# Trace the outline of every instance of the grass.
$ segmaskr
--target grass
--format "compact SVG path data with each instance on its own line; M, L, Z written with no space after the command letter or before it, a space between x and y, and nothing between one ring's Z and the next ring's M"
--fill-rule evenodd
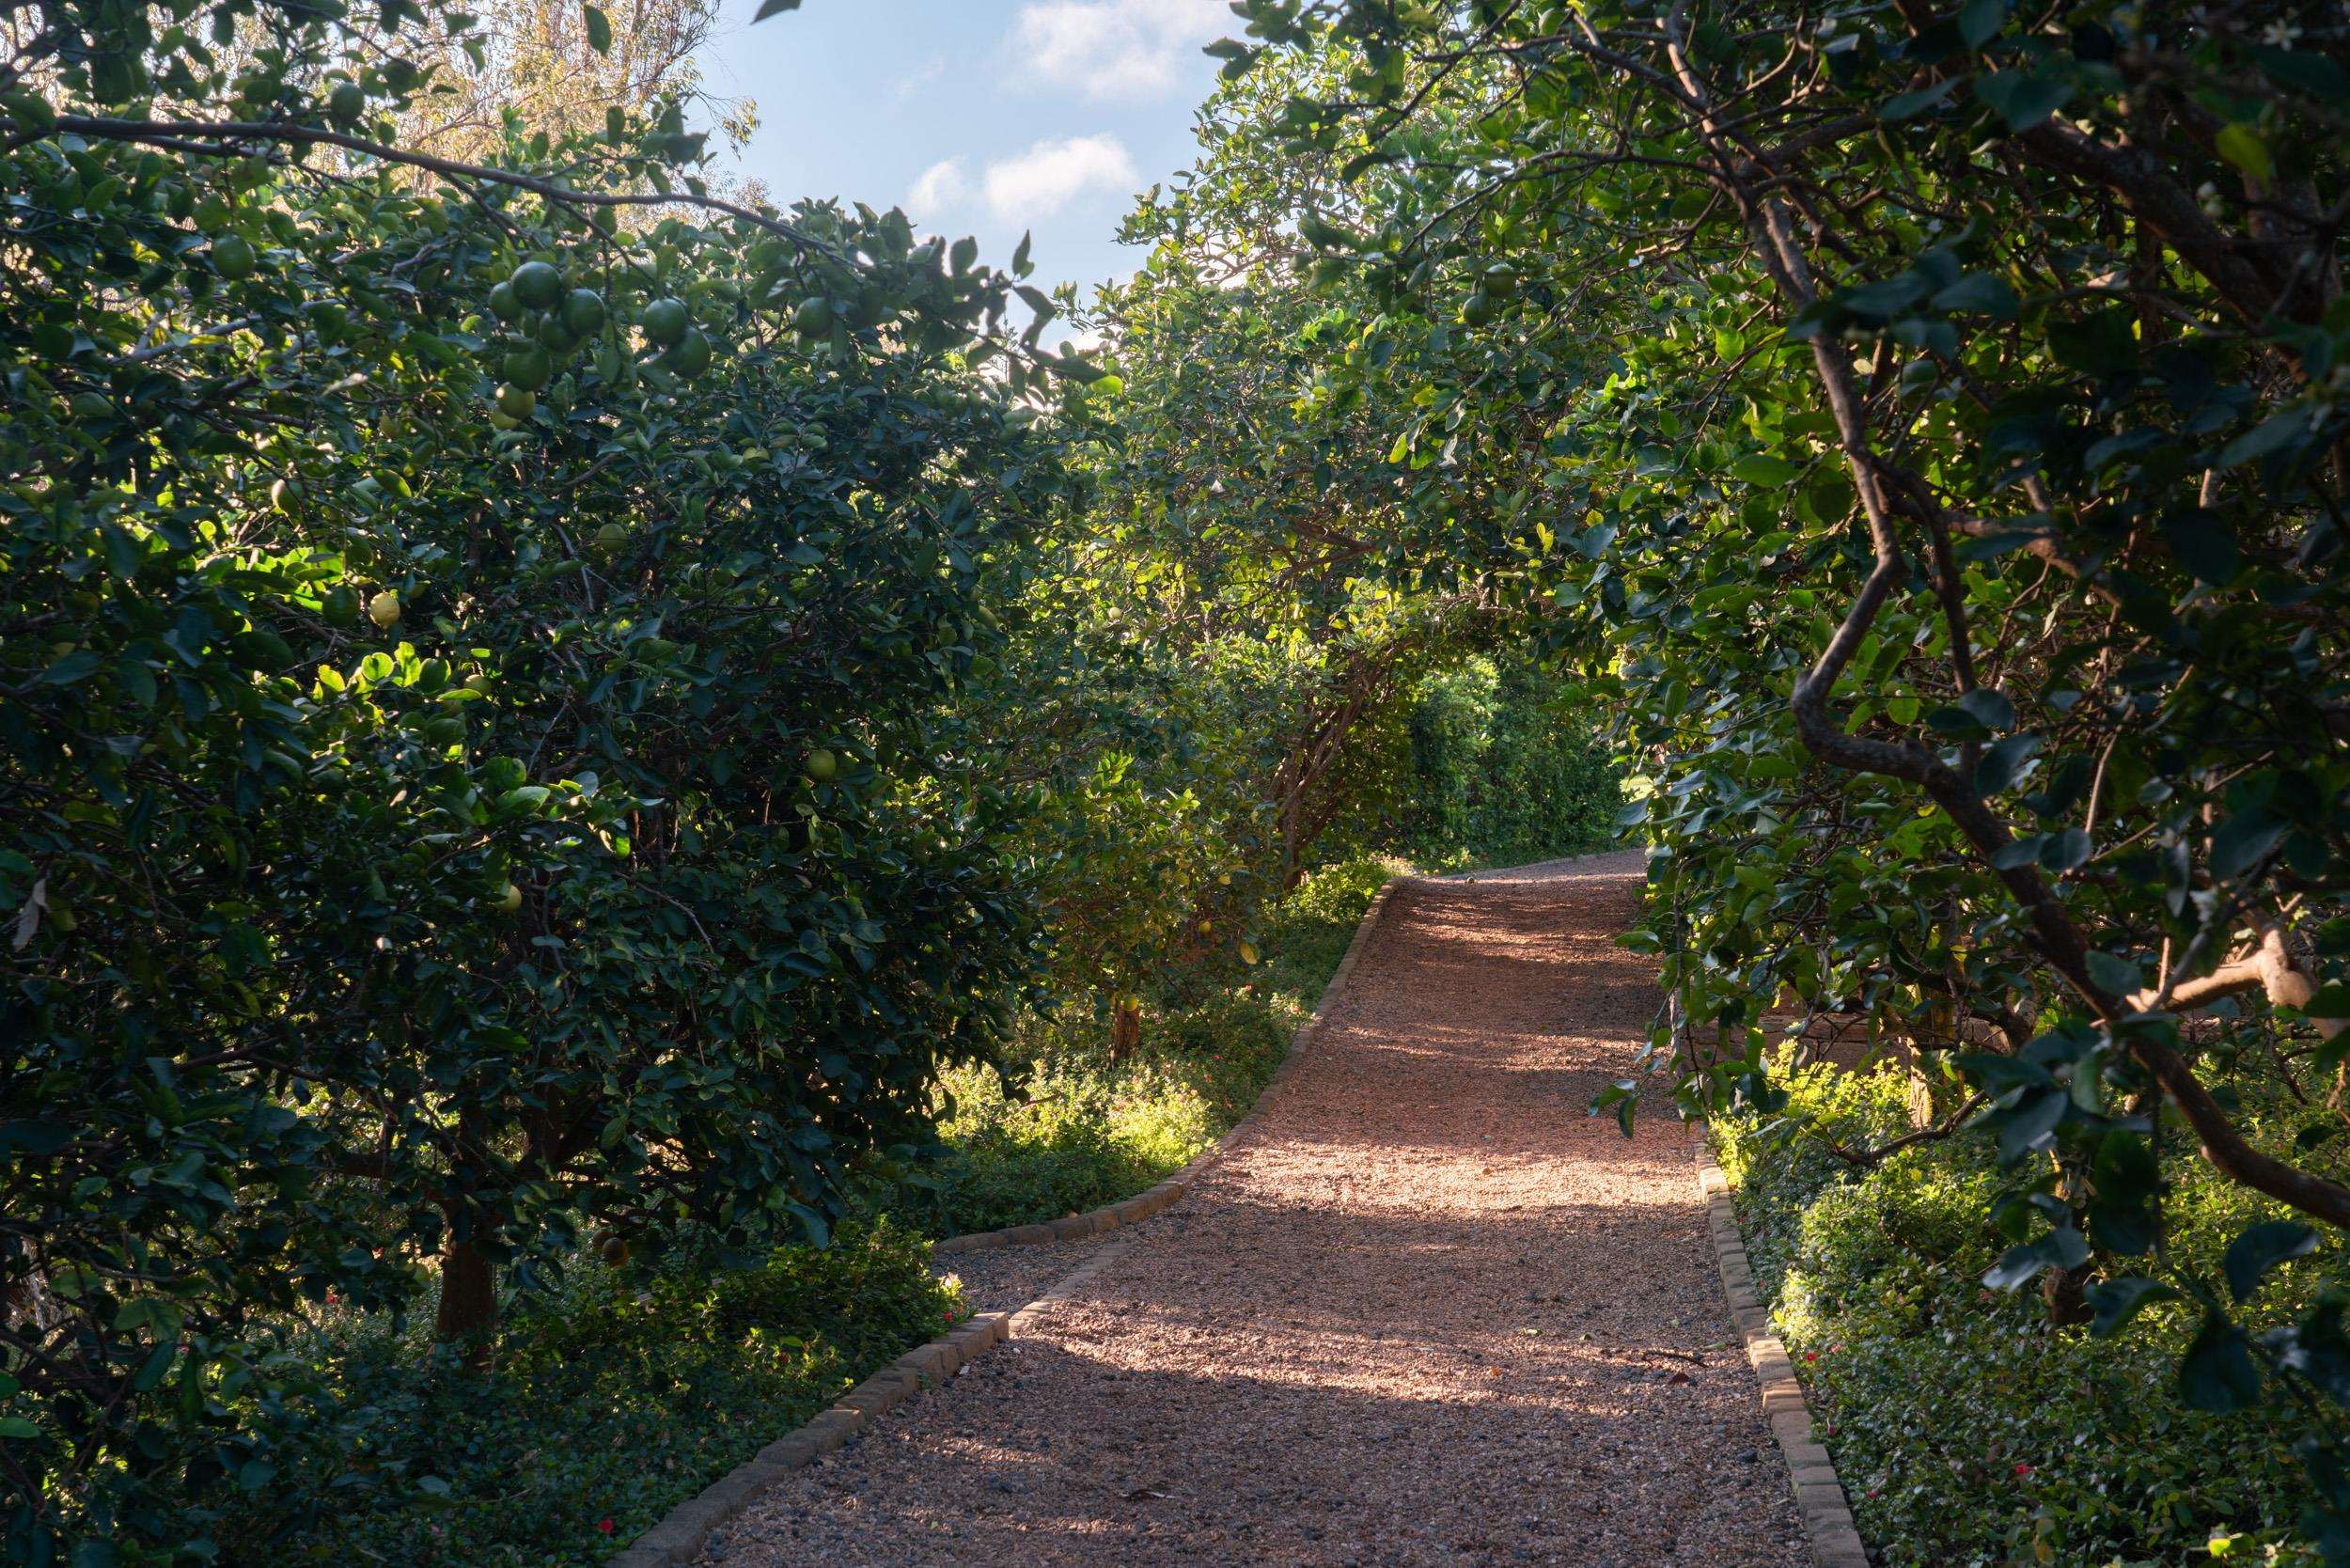
M1264 961L1187 998L1164 998L1147 1015L1142 1047L1122 1059L1113 1059L1102 1043L1104 1029L1091 1018L1031 1019L1014 1043L1009 1074L976 1066L948 1074L940 1129L944 1156L920 1179L874 1200L938 1236L1040 1221L1110 1203L1154 1184L1208 1148L1253 1106L1340 962L1364 912L1381 886L1410 868L1392 860L1364 857L1318 871L1277 910L1264 930Z
M2296 1566L2317 1560L2293 1542L2295 1517L2311 1492L2294 1448L2312 1428L2276 1403L2231 1416L2188 1409L2173 1391L2174 1363L2195 1326L2186 1310L2155 1308L2131 1335L2097 1341L2080 1328L2050 1328L2036 1291L1992 1294L1980 1281L2006 1245L1990 1221L1999 1182L1990 1150L1979 1139L1909 1149L1869 1172L1855 1172L1811 1140L1766 1141L1752 1118L1731 1121L1719 1142L1761 1289L1803 1377L1865 1537L1894 1568L2007 1568L2011 1563L2147 1568L2214 1560ZM1848 1145L1906 1129L1900 1077L1811 1067L1787 1074L1792 1115L1810 1119ZM2173 1252L2208 1268L2243 1226L2273 1215L2260 1202L2186 1154L2169 1161ZM2276 1321L2303 1306L2319 1284L2320 1264L2298 1263L2259 1303L2258 1322Z

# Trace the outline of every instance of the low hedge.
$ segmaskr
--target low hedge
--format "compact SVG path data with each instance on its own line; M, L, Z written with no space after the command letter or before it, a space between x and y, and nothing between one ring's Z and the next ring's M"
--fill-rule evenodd
M1749 1115L1723 1122L1717 1143L1760 1285L1804 1383L1865 1537L1891 1568L2008 1568L2012 1563L2148 1568L2217 1560L2296 1568L2318 1560L2289 1543L2295 1517L2312 1494L2295 1445L2315 1430L2269 1407L2219 1416L2186 1407L2173 1391L2177 1359L2195 1325L2184 1309L2150 1309L2133 1333L2100 1341L2079 1327L2051 1327L2037 1292L1992 1293L1981 1281L2008 1244L1992 1223L1998 1181L1988 1141L1968 1137L1909 1149L1865 1171L1836 1158L1805 1125L1853 1148L1906 1130L1902 1077L1779 1064L1790 1104L1767 1119ZM2246 1224L2273 1215L2188 1154L2170 1160L2171 1247L2210 1262ZM2300 1263L2259 1302L2262 1322L2283 1321L2319 1287L2317 1266Z

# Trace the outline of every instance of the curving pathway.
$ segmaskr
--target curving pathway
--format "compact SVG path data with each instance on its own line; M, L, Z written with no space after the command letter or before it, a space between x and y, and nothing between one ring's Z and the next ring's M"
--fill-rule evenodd
M1810 1560L1747 1364L1726 1316L1686 1134L1667 1119L1647 1119L1636 1141L1585 1113L1593 1091L1627 1071L1656 1002L1651 964L1612 945L1638 907L1637 853L1400 887L1318 1040L1253 1142L1234 1149L1168 1214L1099 1242L1101 1267L1038 1325L754 1503L703 1560L734 1568L777 1565L1399 1564L1560 1563L1581 1568L1793 1568ZM1089 1248L1061 1248L1053 1262L1074 1267Z

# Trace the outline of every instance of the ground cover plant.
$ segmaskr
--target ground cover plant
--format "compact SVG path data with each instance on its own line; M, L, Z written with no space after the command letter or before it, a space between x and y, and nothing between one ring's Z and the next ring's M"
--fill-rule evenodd
M1873 1166L1855 1167L1833 1151L1880 1144L1911 1130L1909 1075L1899 1068L1860 1074L1779 1050L1771 1062L1789 1097L1775 1113L1747 1109L1718 1123L1715 1136L1762 1293L1804 1383L1865 1537L1892 1564L2116 1563L2145 1566L2205 1560L2298 1563L2319 1560L2294 1528L2313 1492L2295 1448L2326 1431L2314 1411L2279 1403L2236 1412L2196 1409L2176 1399L2177 1363L2200 1328L2197 1314L2174 1302L2151 1308L2139 1332L2118 1344L2051 1325L2034 1298L1989 1292L1982 1281L2008 1246L1996 1217L2001 1184L1996 1146L1987 1136L1911 1147ZM2189 1150L2174 1149L2164 1161L2174 1217L2168 1243L2194 1265L2218 1269L2235 1235L2283 1212L2215 1173ZM2322 1278L2305 1267L2263 1294L2249 1319L2259 1328L2289 1325L2322 1290ZM2292 1119L2273 1104L2247 1118L2257 1130Z
M965 1314L958 1297L931 1275L925 1244L886 1225L847 1227L830 1247L788 1246L757 1262L716 1269L643 1255L612 1266L591 1251L571 1262L559 1286L517 1304L486 1371L380 1317L342 1316L290 1349L316 1388L273 1417L280 1437L274 1477L183 1523L191 1538L211 1540L226 1562L397 1562L425 1568L545 1568L603 1560L694 1495L903 1352L938 1335Z

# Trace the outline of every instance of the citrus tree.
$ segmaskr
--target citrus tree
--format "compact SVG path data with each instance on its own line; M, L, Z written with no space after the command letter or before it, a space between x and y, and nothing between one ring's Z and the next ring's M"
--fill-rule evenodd
M478 1346L506 1288L528 1288L595 1227L617 1256L690 1223L725 1243L823 1233L852 1155L916 1138L936 1064L983 1049L1031 974L1035 921L1003 850L1004 800L940 730L940 707L998 640L985 574L1055 504L1060 468L1025 405L1040 362L1003 324L1016 281L870 210L749 206L711 196L677 106L615 107L596 132L554 139L511 122L494 159L461 164L391 139L436 78L420 64L469 24L451 9L393 4L368 22L310 3L215 8L72 5L17 14L0 81L8 230L0 242L0 879L8 1048L0 1061L0 1451L10 1560L169 1559L162 1498L269 1481L269 1409L290 1393L277 1342L322 1301L398 1310L435 1289L440 1334ZM586 9L589 47L609 46L609 23Z
M1250 38L1222 46L1236 74L1310 58L1327 85L1293 95L1277 134L1346 165L1349 186L1306 232L1332 274L1361 278L1365 302L1333 341L1333 377L1387 409L1401 458L1505 465L1530 499L1514 541L1551 588L1553 640L1584 643L1622 697L1632 743L1650 760L1659 941L1695 1037L1669 1036L1688 1102L1769 1101L1760 1014L1773 1000L1906 1034L1962 1080L1922 1138L1993 1132L2013 1173L1998 1287L2041 1280L2054 1313L2113 1333L2154 1302L2192 1324L2181 1392L2205 1407L2350 1396L2338 1293L2290 1320L2262 1322L2256 1295L2283 1262L2334 1247L2350 1212L2342 1159L2345 924L2343 478L2341 128L2350 87L2340 16L2297 5L1839 8L1251 1ZM2168 1251L2157 1151L2181 1137L2272 1208L2206 1273ZM2317 1453L2311 1540L2340 1541L2340 1464ZM1637 1084L1603 1097L1628 1117Z

